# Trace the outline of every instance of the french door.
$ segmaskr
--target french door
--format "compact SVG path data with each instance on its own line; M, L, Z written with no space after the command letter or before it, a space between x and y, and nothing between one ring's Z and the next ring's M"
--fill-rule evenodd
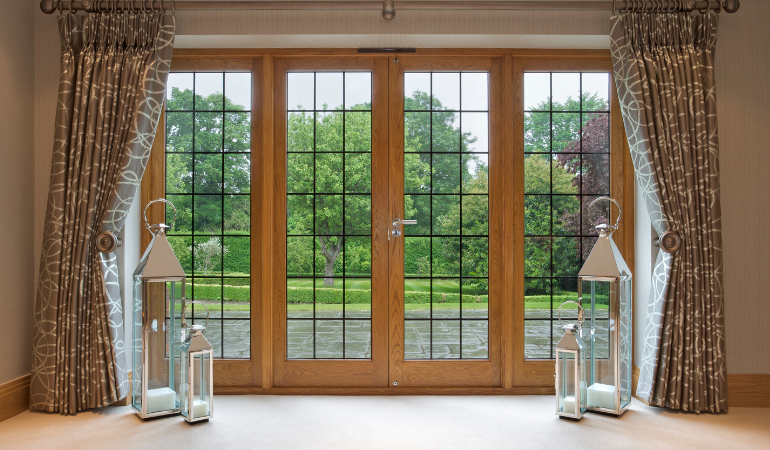
M369 387L500 386L500 340L501 274L489 263L502 258L501 170L498 164L501 132L494 119L500 112L500 58L398 58L293 58L275 60L275 184L273 344L273 380L275 386Z

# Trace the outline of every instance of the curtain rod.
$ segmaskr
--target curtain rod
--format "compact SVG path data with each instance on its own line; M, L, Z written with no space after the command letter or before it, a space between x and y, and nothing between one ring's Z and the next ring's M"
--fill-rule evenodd
M311 1L206 1L142 0L41 0L40 5L42 11L48 15L55 12L78 11L97 12L101 11L158 10L172 11L179 10L381 10L384 18L388 20L395 18L396 6L401 10L568 10L659 11L699 11L703 13L710 11L734 13L740 8L740 0L652 0L555 1L468 1L464 0L448 1L425 0L421 1Z

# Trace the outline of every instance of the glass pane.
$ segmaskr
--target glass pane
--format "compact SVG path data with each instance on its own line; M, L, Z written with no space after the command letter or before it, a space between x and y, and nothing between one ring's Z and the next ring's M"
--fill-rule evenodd
M433 229L433 234L440 235L460 235L460 205L461 197L458 195L432 195Z
M488 319L488 297L489 283L488 278L467 278L462 280L462 285L461 289L462 295L462 317L465 319ZM488 325L484 323L485 328Z
M461 115L461 130L463 138L463 151L474 152L489 152L489 126L488 113L482 113L472 112L474 113L463 112Z
M610 214L610 203L606 201L599 201L589 208L592 201L593 201L600 196L581 196L583 205L582 228L582 234L587 235L598 236L598 232L595 227L597 224L608 224L611 217ZM616 218L616 215L611 218Z
M580 206L579 197L575 196L552 196L553 208L553 235L580 235Z
M552 133L553 137L552 144L552 151L557 152L580 153L581 149L581 114L577 113L552 113Z
M425 112L406 112L404 117L405 127L405 138L404 147L405 152L431 152L431 113Z
M315 168L316 184L315 188L316 192L329 193L342 193L343 189L342 183L344 178L340 176L343 169L342 163L343 157L342 153L317 153L315 157Z
M406 111L413 110L430 110L430 104L431 86L430 73L404 73L404 84L405 104L404 108Z
M313 318L313 301L314 295L313 282L313 278L287 278L287 318ZM293 271L297 270L304 272L309 270L312 276L312 267L308 268L307 264L303 265L292 261L292 266L289 270L289 276L296 275ZM293 242L302 244L301 240L305 240L307 238L287 238ZM310 255L312 255L312 242L311 240ZM307 252L307 249L302 250Z
M610 134L609 125L609 114L605 113L584 113L582 116L583 123L582 134L582 153L609 153L609 138Z
M405 318L422 319L430 318L431 312L431 280L428 278L406 278L404 281L404 298ZM427 274L426 270L422 270L420 273Z
M460 358L460 320L432 320L432 355L433 359L456 359Z
M553 270L554 276L558 276L573 277L577 275L580 269L580 243L579 238L553 238Z
M488 230L489 217L488 210L488 195L464 195L462 198L462 235L488 235Z
M217 320L210 320L207 328L206 329L206 337L212 346L214 358L222 358L223 336L223 324L221 319ZM193 320L195 322L200 324L205 322L205 315L200 319Z
M166 114L166 152L193 152L193 113L183 112L170 112Z
M430 192L432 174L431 167L431 154L422 154L404 153L404 193L425 193Z
M313 235L313 219L314 197L309 195L289 195L287 198L287 234L294 235Z
M431 217L430 213L431 203L431 196L425 195L407 195L404 197L405 203L405 219L412 220L416 220L417 224L404 227L403 231L405 235L409 236L426 235L430 235L431 225Z
M432 110L460 110L460 73L432 73L432 91L433 101Z
M230 154L224 156L225 167L224 180L224 192L229 193L242 194L250 192L251 158L251 154Z
M431 274L430 263L430 237L412 237L406 236L404 239L404 276L424 276Z
M431 321L427 320L405 320L404 325L405 332L404 339L405 343L404 354L404 359L408 360L413 359L431 359Z
M548 359L552 357L551 352L551 324L550 320L525 320L524 325L525 359Z
M551 191L551 161L549 155L525 155L524 174L525 178L524 183L524 189L526 194L549 194Z
M562 153L553 155L554 157L552 176L552 192L556 194L574 194L578 193L579 185L579 180L576 175L580 173L581 155L574 153Z
M315 202L315 226L316 234L327 236L340 236L343 232L342 210L343 202L343 195L317 195Z
M451 194L460 192L461 178L461 154L432 154L432 168L433 172L432 179L432 192L435 194Z
M345 272L346 276L371 276L371 267L372 263L371 256L371 239L367 236L365 237L357 236L355 237L347 237L345 240L345 249L344 253L345 265Z
M314 154L290 153L287 156L287 193L312 193L314 188Z
M367 72L362 72L358 73L352 72L345 73L345 110L371 110L371 97L372 93L371 80L371 73Z
M346 154L344 158L345 172L345 193L367 193L371 191L371 154L366 153L364 154Z
M488 73L461 73L461 80L462 85L461 90L461 94L462 110L469 111L488 111Z
M371 112L351 112L345 114L345 151L350 152L371 152Z
M525 237L525 276L530 277L546 277L550 276L551 260L551 239L547 237Z
M168 77L166 93L166 108L170 111L191 111L193 108L193 91L194 77L193 73L169 73Z
M251 138L250 139L251 119L251 113L235 113L229 112L225 114L225 129L224 150L227 152L250 152Z
M192 237L188 236L169 236L168 239L170 245L173 251L186 275L190 275L192 272L192 252L191 248L192 242Z
M313 110L315 106L314 101L314 90L315 82L314 73L289 73L287 78L288 82L287 91L287 108L290 110Z
M223 320L224 330L224 358L243 359L250 359L250 320ZM249 311L244 311L247 315Z
M316 114L316 127L315 131L316 141L316 146L315 150L318 152L343 152L343 113L339 112L320 112Z
M298 358L313 358L315 345L314 336L314 320L293 320L289 319L287 322L287 358L291 359Z
M349 278L345 280L344 288L345 290L345 318L371 318L371 304L372 286L370 278Z
M532 112L534 113L524 113L524 140L525 152L542 153L551 151L551 113Z
M194 148L196 152L221 152L223 147L223 113L219 112L214 113L202 112L195 113L195 125Z
M190 234L192 231L192 212L193 196L189 195L177 195L167 194L165 198L172 203L176 209L176 215L170 205L166 204L165 223L173 227L167 230L167 235L184 234ZM174 221L174 216L177 219Z
M605 111L609 110L609 73L582 73L582 80L583 111L600 110Z
M463 192L468 193L488 193L488 153L478 153L476 154L462 154L462 171L463 169L462 183Z
M303 112L289 112L288 117L287 150L290 152L311 152L315 150L313 133L314 127L314 114Z
M472 320L468 321L464 320L462 323L462 358L474 359L485 359L489 358L489 350L488 343L489 339L488 332L488 321L484 320Z
M250 319L250 278L222 278L223 288L223 310L225 318L242 319Z
M581 172L582 192L584 194L609 195L610 191L610 181L609 154L585 154L582 159L582 168Z
M552 109L555 111L559 110L566 111L580 111L580 73L552 73Z
M252 91L251 86L252 81L251 77L251 73L225 73L225 110L251 110Z
M368 195L345 195L345 229L344 231L346 235L371 235L371 197Z
M362 358L366 359L371 358L371 320L345 320L345 358L357 359Z
M460 126L460 113L454 112L435 112L431 114L432 122L432 127L430 130L432 152L457 152L461 151ZM420 130L423 136L427 136L424 130Z
M486 277L489 275L488 270L488 256L489 250L487 237L464 237L462 240L462 275L470 277Z
M318 72L316 75L316 97L315 102L317 110L341 110L343 105L343 74L338 72L336 73L330 73Z
M550 110L550 73L524 73L524 111L533 111L535 110L546 111Z
M204 73L200 72L195 74L195 110L202 111L200 110L222 111L224 107L224 99L223 95L224 89L224 80L223 73Z
M194 202L193 225L193 233L198 234L222 234L222 199L221 195L194 195Z
M343 358L344 354L343 349L343 320L317 320L315 332L316 344L316 358L327 358L332 359Z
M460 277L460 247L461 239L458 237L433 237L432 242L433 255L432 268L433 276L456 277Z
M250 236L224 236L223 240L224 244L223 253L224 251L224 267L226 276L248 276L250 273Z
M195 157L195 171L193 187L195 193L222 193L222 179L223 159L221 154L197 154Z
M433 290L431 306L432 318L443 318L460 319L460 298L461 300L459 279L445 279L433 278Z
M545 278L525 278L525 319L547 319L551 317L551 307L552 303L551 292L551 279Z
M194 240L193 255L194 261L195 275L202 276L222 276L222 259L223 253L222 240L217 236L210 237L206 236L196 236ZM208 297L197 297L203 300L217 300L221 299L221 294L220 289L206 289L205 294ZM196 295L204 295L197 291Z
M193 159L192 154L166 154L166 193L192 193L193 167Z
M224 197L224 232L227 234L241 234L246 235L250 234L250 197L245 195L229 195Z
M524 195L525 236L546 236L551 234L551 200L550 196L544 195Z

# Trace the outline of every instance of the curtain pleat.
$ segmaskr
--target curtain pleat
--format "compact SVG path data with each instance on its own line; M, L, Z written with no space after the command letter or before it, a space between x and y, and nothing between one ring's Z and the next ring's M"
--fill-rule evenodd
M722 412L727 410L727 394L722 271L721 212L719 194L719 171L714 62L718 17L715 13L691 16L685 13L629 13L611 17L611 47L616 85L637 179L654 228L659 235L671 230L681 238L680 249L673 253L660 252L654 266L643 337L643 349L637 395L651 405L696 412Z
M146 167L163 103L173 47L175 24L173 16L155 13L113 13L78 15L67 13L59 16L62 57L51 175L36 303L30 407L37 409L67 414L110 404L128 395L127 361L118 267L115 253L100 253L96 247L96 236L103 231L120 232Z

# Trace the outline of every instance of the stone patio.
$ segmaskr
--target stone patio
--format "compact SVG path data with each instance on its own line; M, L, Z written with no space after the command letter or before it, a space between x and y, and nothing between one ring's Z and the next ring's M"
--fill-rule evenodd
M434 309L431 334L431 324L429 311L409 311L405 323L405 358L410 359L430 359L432 354L434 359L488 358L488 326L486 310L463 310L462 331L458 310L446 310ZM371 332L370 311L347 311L343 320L341 311L320 311L316 312L315 336L313 330L312 311L291 311L288 321L288 358L313 358L314 336L315 338L315 358L371 358ZM249 358L250 330L249 311L227 311L224 320L215 320L221 317L221 312L212 312L211 321L205 335L215 348L215 357L222 357L222 342L224 338L224 358ZM525 321L525 352L528 358L551 358L551 333L553 333L554 345L563 334L557 319L550 322L550 310L527 310L525 317L530 320ZM608 350L607 320L598 320L596 348L598 357L606 357ZM597 318L606 319L607 311L603 310ZM343 333L345 337L344 351L342 341Z

